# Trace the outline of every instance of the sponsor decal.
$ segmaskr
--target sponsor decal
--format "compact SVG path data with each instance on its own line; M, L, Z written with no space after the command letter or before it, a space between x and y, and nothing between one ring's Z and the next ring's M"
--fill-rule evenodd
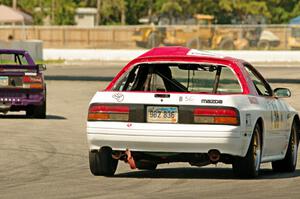
M117 102L122 102L124 99L124 95L121 93L116 93L112 95L113 98L117 100Z
M133 124L129 123L127 125L128 128L132 127L132 125Z
M248 97L250 103L253 104L259 104L259 103L256 97Z
M274 129L278 129L280 125L280 113L276 104L276 101L274 100L270 101L268 101L267 104L267 109L270 110L271 116L271 122L272 126Z
M203 99L202 98L201 103L210 104L223 104L223 100L209 99Z
M185 101L190 102L194 101L193 97L191 96L186 96L185 99Z
M37 73L29 72L25 72L25 75L28 76L37 76Z
M187 54L187 55L198 56L205 56L212 57L223 58L225 57L219 54L214 53L207 51L200 51L195 49L191 49Z
M246 125L247 127L251 127L251 114L247 113L246 116Z

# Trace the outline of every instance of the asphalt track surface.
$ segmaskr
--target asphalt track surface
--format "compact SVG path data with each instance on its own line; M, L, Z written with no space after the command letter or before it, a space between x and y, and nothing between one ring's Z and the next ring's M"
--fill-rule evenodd
M112 198L252 198L300 198L300 161L296 172L279 174L272 172L270 164L263 164L261 174L258 179L248 180L237 179L233 174L230 165L219 164L199 168L183 163L178 163L159 165L157 170L151 171L130 170L128 165L120 161L115 177L95 177L90 174L88 163L88 148L86 140L85 123L87 115L88 103L96 90L104 89L108 82L100 81L62 81L47 80L47 86L48 92L47 119L43 120L37 119L26 119L23 113L11 113L5 116L0 115L0 198ZM93 73L81 67L74 66L74 71L67 73L68 77L85 76L97 76L98 71L101 77L114 76L117 70L101 69L91 66L87 68L94 68ZM271 68L265 73L270 77L285 79L298 79L300 68L288 69L292 71ZM287 101L300 112L300 84L272 84L273 87L289 87L294 95ZM63 69L49 68L47 75L64 74Z

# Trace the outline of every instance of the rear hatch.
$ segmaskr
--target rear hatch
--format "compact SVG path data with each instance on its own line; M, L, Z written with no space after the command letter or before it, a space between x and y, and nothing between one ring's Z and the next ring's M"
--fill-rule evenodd
M89 112L89 121L102 121L100 120L157 123L174 123L189 124L193 123L210 124L220 124L239 125L239 114L236 108L236 103L232 103L232 95L238 96L242 96L243 90L239 81L233 70L225 65L201 63L144 63L134 67L122 75L110 88L109 92L100 92L96 94L92 101Z

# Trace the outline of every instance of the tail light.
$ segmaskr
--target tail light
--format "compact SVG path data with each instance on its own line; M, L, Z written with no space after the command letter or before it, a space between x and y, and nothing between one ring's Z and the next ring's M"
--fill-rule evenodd
M120 106L106 105L92 104L91 106L90 104L88 115L88 121L128 121L129 119L129 107L127 106Z
M23 88L39 89L42 89L43 87L43 81L41 76L23 76Z
M204 124L215 124L234 125L239 125L239 114L237 110L233 108L195 108L194 111L194 121L195 123Z

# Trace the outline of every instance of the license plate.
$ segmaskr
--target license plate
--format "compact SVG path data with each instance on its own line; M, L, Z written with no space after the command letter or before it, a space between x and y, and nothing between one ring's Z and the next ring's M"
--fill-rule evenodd
M160 123L177 123L178 121L178 108L176 107L168 107L152 106L148 106L147 109L147 122Z
M0 76L0 86L8 86L8 77L6 76Z

